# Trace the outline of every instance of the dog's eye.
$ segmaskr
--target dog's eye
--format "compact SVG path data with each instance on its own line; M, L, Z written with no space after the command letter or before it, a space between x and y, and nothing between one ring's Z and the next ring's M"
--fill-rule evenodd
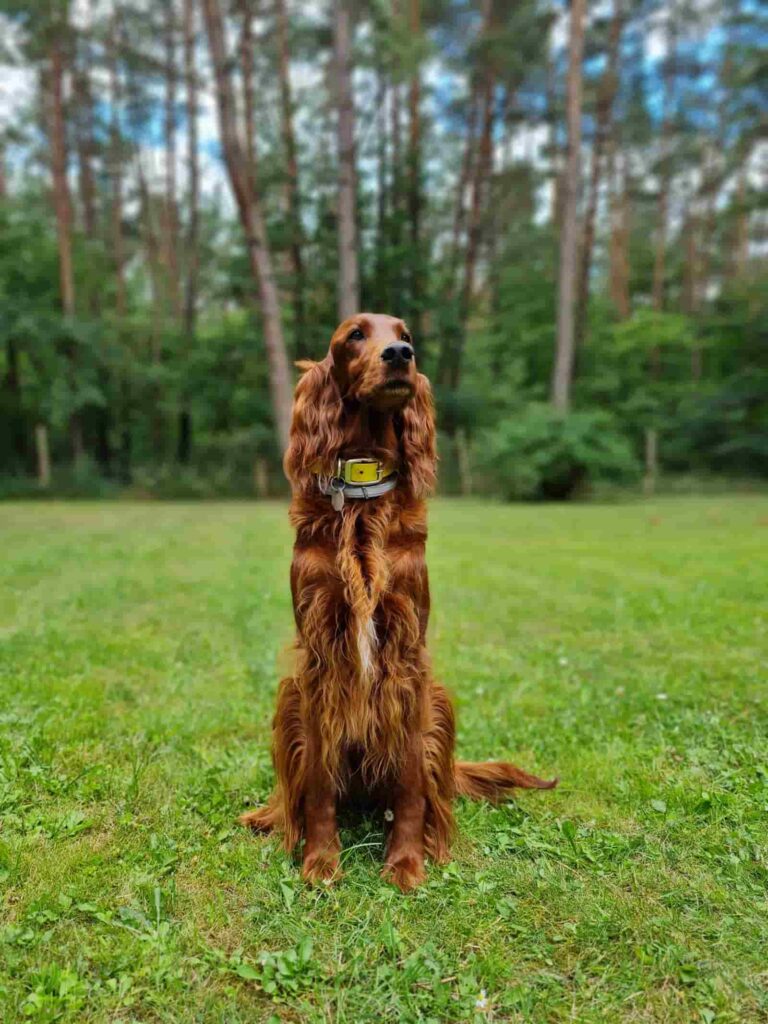
M402 332L401 337L400 335L400 340L404 342L409 343L411 342L411 338L409 334L406 332Z
M364 340L364 335L363 331L359 328L354 328L349 334L347 340L352 341L359 341Z

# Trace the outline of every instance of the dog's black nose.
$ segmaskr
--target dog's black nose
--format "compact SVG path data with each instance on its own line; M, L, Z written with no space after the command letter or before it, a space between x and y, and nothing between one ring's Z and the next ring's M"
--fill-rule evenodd
M414 351L411 345L407 343L400 343L389 346L382 351L381 356L382 360L388 363L396 364L401 362L406 363L413 359L414 355Z

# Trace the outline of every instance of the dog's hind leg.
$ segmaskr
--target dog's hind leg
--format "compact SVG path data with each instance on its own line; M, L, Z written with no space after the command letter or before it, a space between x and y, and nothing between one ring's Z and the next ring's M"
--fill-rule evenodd
M265 806L242 815L240 820L243 825L262 832L276 831L283 832L285 849L292 850L301 838L303 830L302 811L306 771L307 747L306 734L302 717L300 688L296 679L289 676L281 681L278 693L277 708L273 723L273 760L277 777L276 787Z
M426 811L425 834L426 852L435 863L446 863L450 858L450 848L454 827L452 805L455 793L454 786L454 767L455 721L453 708L445 688L431 681L426 694L427 705L423 745L427 802Z
M283 830L283 822L282 799L279 791L275 790L268 800L267 804L252 811L242 814L239 819L241 824L257 832L266 833Z

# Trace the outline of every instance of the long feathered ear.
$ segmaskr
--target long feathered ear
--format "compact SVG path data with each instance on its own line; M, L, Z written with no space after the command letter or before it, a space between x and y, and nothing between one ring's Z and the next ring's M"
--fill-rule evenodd
M313 480L313 468L318 465L325 471L330 471L332 459L343 443L341 424L343 405L339 390L332 373L332 365L329 357L318 363L306 361L298 365L304 372L297 385L295 392L289 443L284 459L284 470L295 491L307 490Z
M402 421L401 444L403 455L403 471L416 498L423 498L433 491L436 483L436 436L434 406L431 388L427 377L419 373L417 377L415 394L402 411L401 416Z

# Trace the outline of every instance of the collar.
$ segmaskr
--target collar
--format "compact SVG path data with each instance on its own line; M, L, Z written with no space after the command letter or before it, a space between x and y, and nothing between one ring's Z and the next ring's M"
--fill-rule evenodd
M311 467L311 471L318 476L318 483L321 493L330 497L335 511L341 511L345 500L366 500L380 496L393 490L397 483L397 470L393 464L369 458L342 459L338 458L333 471L329 474L328 469L318 462Z

